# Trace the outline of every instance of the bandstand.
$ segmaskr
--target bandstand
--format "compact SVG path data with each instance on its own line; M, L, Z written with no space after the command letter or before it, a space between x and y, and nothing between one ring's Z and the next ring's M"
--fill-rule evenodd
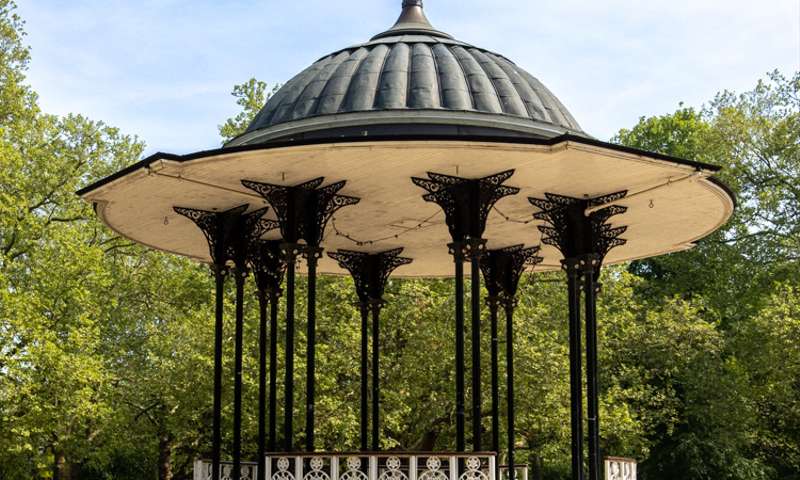
M132 241L207 263L214 271L216 290L213 444L209 457L195 463L195 479L340 480L499 480L500 476L525 480L514 462L514 333L512 325L518 282L525 271L564 270L567 279L573 480L603 478L599 406L596 319L597 280L602 266L685 250L723 225L734 211L733 195L714 176L715 166L600 142L584 132L566 108L540 81L502 55L462 42L430 26L420 0L404 0L397 24L369 41L326 54L285 84L269 100L244 134L220 149L187 155L155 154L78 192L109 228ZM456 436L451 452L380 451L380 317L388 277L454 278L455 383L453 387ZM316 296L318 275L347 275L354 279L361 318L360 452L318 452L315 443ZM242 459L242 370L245 281L254 278L259 301L259 360L258 459ZM223 288L229 277L236 286L233 389L232 458L222 458ZM295 298L298 275L307 283L305 405L295 405ZM490 366L481 365L481 327L490 324ZM500 439L500 402L507 402L507 438ZM499 370L500 338L505 341L506 372ZM277 403L278 373L284 375L283 405ZM278 372L277 342L284 342L283 372ZM301 436L293 421L298 411L306 413ZM489 403L491 421L482 425L484 403ZM490 385L481 384L481 369L488 366ZM485 289L488 318L482 318L481 295ZM279 321L284 323L285 338L277 338ZM505 382L506 398L500 398L500 382ZM285 296L285 311L279 311L279 297Z

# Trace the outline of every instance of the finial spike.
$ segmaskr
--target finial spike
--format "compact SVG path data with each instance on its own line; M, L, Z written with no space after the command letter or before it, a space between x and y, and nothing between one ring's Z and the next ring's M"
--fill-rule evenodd
M380 38L406 34L416 34L429 35L438 37L451 38L450 36L433 28L425 15L423 8L423 0L402 0L402 11L395 25L390 29L374 37L373 40Z

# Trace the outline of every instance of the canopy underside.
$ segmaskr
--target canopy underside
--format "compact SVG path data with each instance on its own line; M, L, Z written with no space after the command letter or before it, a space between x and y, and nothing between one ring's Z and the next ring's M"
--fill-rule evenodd
M552 145L437 140L433 141L369 141L270 148L233 152L219 151L187 160L159 159L82 193L84 198L95 203L102 221L124 237L153 248L210 262L209 250L203 233L189 220L174 213L174 206L220 211L248 203L251 210L268 205L260 196L242 186L241 179L291 186L321 176L329 183L346 179L347 183L340 193L361 198L360 204L339 210L328 225L322 246L328 251L343 249L377 252L404 246L403 256L414 258L414 262L396 270L396 277L451 277L454 263L446 245L451 241L441 208L422 199L424 191L413 185L410 178L434 172L474 179L514 168L516 174L505 184L521 188L520 194L500 200L489 216L485 236L491 249L518 244L539 245L541 238L528 197L543 197L546 192L575 197L594 197L628 189L629 197L616 203L629 207L626 213L612 218L613 226L627 226L627 244L610 251L605 263L616 263L684 250L723 225L733 213L734 201L725 189L708 177L714 172L693 166L568 140ZM541 270L560 268L561 254L554 247L543 245ZM334 261L324 256L318 271L329 274L346 274ZM265 238L279 238L277 229ZM271 208L266 218L275 218Z

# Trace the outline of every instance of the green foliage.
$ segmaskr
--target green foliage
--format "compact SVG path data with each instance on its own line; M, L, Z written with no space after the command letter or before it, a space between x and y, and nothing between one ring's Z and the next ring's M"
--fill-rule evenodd
M268 90L268 83L252 78L242 84L235 85L232 91L232 95L236 98L236 104L241 108L240 112L233 117L228 119L225 123L219 126L219 131L224 144L245 132L247 128L257 115L270 97L280 88L279 84L274 85L271 90Z
M190 478L193 459L210 455L213 287L207 269L183 259L143 249L105 229L73 191L139 159L143 142L104 124L78 115L58 117L40 112L35 93L24 83L29 54L13 2L0 0L0 479L151 479ZM603 452L639 458L642 479L798 479L800 465L800 298L798 208L800 73L789 79L775 73L744 96L723 92L702 110L682 107L672 114L644 119L615 138L617 142L726 166L724 178L740 197L734 221L691 251L605 270L599 309ZM393 280L388 288L382 326L382 448L451 450L454 438L452 280ZM553 273L524 278L516 318L517 458L534 466L531 479L564 479L569 473L569 404L566 314L563 275ZM353 450L358 438L360 324L352 282L345 278L322 278L319 286L317 392L317 430L320 449ZM257 307L253 291L246 295L244 444L248 458L256 455ZM240 113L219 127L226 142L243 132L275 89L254 79L233 88ZM231 426L233 303L230 281L226 292L224 426ZM305 281L299 280L295 404L302 406L305 363ZM483 364L488 365L489 335L487 323L482 330ZM295 409L297 432L303 431L303 410ZM506 347L500 342L501 372ZM279 374L279 403L284 380Z

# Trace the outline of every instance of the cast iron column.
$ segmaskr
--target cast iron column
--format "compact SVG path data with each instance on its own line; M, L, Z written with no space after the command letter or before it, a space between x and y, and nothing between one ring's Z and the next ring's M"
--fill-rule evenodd
M272 292L270 296L269 357L269 420L268 418L269 427L268 448L270 452L277 452L277 331L278 327L277 323L279 310L279 304L280 292Z
M373 338L372 361L372 449L377 452L380 447L380 381L379 360L380 356L379 339L379 313L384 304L383 294L390 275L398 267L412 263L411 259L399 256L403 249L400 248L375 254L344 250L327 254L333 259L337 261L341 267L349 271L355 283L361 315L361 408L360 443L362 451L367 449L367 356L368 343L367 336L368 313L372 311L372 332Z
M323 187L324 178L320 177L294 186L277 185L246 180L241 180L244 186L259 193L275 210L283 238L286 243L287 261L291 260L287 273L287 361L286 384L285 443L287 451L291 450L293 443L292 417L293 413L293 371L294 299L295 267L293 263L298 253L304 253L308 263L307 360L306 383L306 451L314 451L315 423L314 415L315 399L315 363L316 283L316 270L321 251L320 246L327 223L334 213L340 208L360 202L358 198L337 194L347 183L342 181ZM301 239L306 244L300 245Z
M515 440L516 436L515 427L515 418L514 375L513 325L514 299L513 298L506 298L504 302L506 317L506 346L507 380L507 406L508 410L507 417L507 436L508 480L514 480L516 472L515 469Z
M249 265L255 252L259 247L260 237L278 226L274 221L261 219L268 209L266 207L250 213L242 215L236 221L232 233L232 259L234 264L235 282L236 287L234 353L234 400L233 457L233 478L241 478L242 433L243 338L244 320L244 289L246 280L249 273Z
M583 414L582 409L580 323L579 306L582 274L586 291L587 384L587 399L589 414L589 480L598 480L601 474L600 467L598 404L596 313L594 275L599 271L604 257L612 249L627 242L619 237L626 231L627 227L613 227L609 222L610 218L626 212L628 208L615 204L627 195L627 190L595 198L576 198L547 193L545 199L529 198L530 203L541 209L534 217L549 224L538 228L544 234L543 242L559 249L564 257L562 264L567 273L569 302L572 428L572 479L579 480L583 479Z
M294 369L295 299L296 261L298 253L298 246L293 243L283 243L282 248L287 266L286 279L286 316L285 339L285 368L284 391L284 452L292 452L294 444L293 440L294 390Z
M506 316L506 358L507 418L507 449L509 480L514 480L515 420L514 385L513 317L519 281L526 267L534 267L544 260L537 255L541 247L524 248L523 244L510 247L486 252L480 264L490 298L490 308L492 316L492 329L494 340L497 335L497 306L502 302ZM493 419L493 438L498 444L492 447L499 453L499 420ZM493 385L493 405L499 404L499 396L495 385ZM497 370L496 347L493 351L493 370ZM497 383L496 377L493 373L493 384ZM499 480L499 464L496 476Z
M224 301L224 283L228 268L227 263L231 258L229 245L231 241L231 233L237 218L248 209L250 205L243 205L223 212L207 211L182 207L174 207L175 212L193 221L203 233L207 239L215 278L215 307L214 370L212 436L212 478L219 478L221 462L221 448L222 372Z
M490 210L500 198L518 193L520 189L501 185L514 174L513 169L493 175L476 179L469 179L428 172L428 178L412 178L413 183L429 192L422 199L440 206L444 212L452 241L448 246L455 263L455 283L456 387L456 443L458 452L465 450L464 421L464 307L463 262L468 255L472 262L472 364L472 385L473 447L478 451L481 446L481 422L480 335L480 287L478 271L480 256L487 242L482 238Z
M485 242L471 242L470 252L471 274L471 340L472 362L472 405L473 451L482 451L481 436L482 432L481 393L481 340L480 330L481 326L480 317L480 259L481 253L485 248Z
M463 273L464 251L463 243L455 242L449 245L455 264L455 359L456 381L456 449L459 453L466 449L465 433L465 385L464 364L465 360L464 347L464 294Z
M563 264L567 277L567 281L569 316L569 342L570 376L571 428L572 435L571 440L572 462L572 479L577 480L583 479L583 435L582 366L580 312L580 287L579 283L580 277L579 267L576 262L571 259L565 259Z
M214 381L212 438L212 476L217 479L220 473L221 453L221 402L224 295L224 281L228 263L233 262L237 268L237 316L236 347L238 362L235 374L235 386L241 394L241 347L241 324L243 320L243 313L241 309L241 293L244 281L241 277L241 270L246 268L246 255L252 241L278 225L261 218L266 212L266 208L260 209L245 215L250 205L242 205L229 210L219 212L180 207L174 207L175 212L193 221L203 233L208 241L215 277L215 286L216 300L215 304ZM240 416L235 415L234 424L234 438L240 434ZM237 460L240 450L234 448L235 469L241 464ZM241 395L235 398L240 412Z
M266 472L266 451L275 452L276 444L276 401L277 327L278 305L285 268L285 264L279 241L259 241L252 250L250 259L257 287L260 318L259 341L259 388L258 423L258 472ZM267 401L267 371L269 371L269 435L268 440L266 431ZM269 328L269 368L267 368L267 332ZM267 317L267 309L268 303L270 308L269 319Z
M491 449L494 452L499 452L499 438L500 434L499 417L499 360L498 313L499 301L498 297L490 292L487 302L490 311L491 359L491 406L492 426Z
M368 414L368 333L369 308L367 302L360 302L359 308L361 315L361 353L360 376L360 447L362 451L368 450L368 429L369 425Z
M372 448L375 453L380 450L380 369L379 365L380 357L380 323L379 318L382 305L382 301L378 299L372 299L370 302L372 313Z
M214 352L214 376L213 409L212 444L212 470L213 478L219 478L221 459L221 398L222 376L223 333L224 299L224 280L228 269L223 265L214 265L216 294L215 303L215 329Z
M244 315L243 311L244 295L244 285L248 273L246 268L237 267L234 271L235 275L236 293L236 308L234 363L234 418L233 441L233 461L234 465L233 474L233 478L240 478L241 466L241 433L242 411L242 365L243 343L243 329Z
M306 394L306 450L312 453L315 449L315 420L314 409L315 403L316 331L316 290L317 264L322 252L321 248L314 246L306 246L304 254L307 261L308 271L307 314L307 353Z
M598 480L601 474L601 455L599 443L599 399L598 376L596 303L597 287L595 279L595 271L600 269L600 255L587 255L581 261L581 268L583 273L584 283L585 316L586 330L587 386L587 410L589 466L589 479Z

